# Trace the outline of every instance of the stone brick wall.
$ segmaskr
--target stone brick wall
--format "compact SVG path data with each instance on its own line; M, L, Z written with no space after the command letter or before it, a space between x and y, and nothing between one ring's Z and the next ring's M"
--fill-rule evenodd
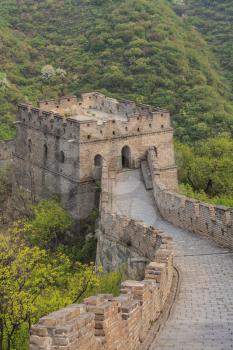
M208 204L173 192L168 190L160 176L160 170L159 172L156 156L154 150L150 148L147 158L152 178L154 195L157 205L162 216L167 220L176 226L202 235L212 240L221 245L229 248L233 248L233 209L227 207Z
M121 169L122 165L121 158L121 149L127 145L131 150L130 162L132 168L140 166L140 161L146 158L146 150L153 145L156 149L158 161L161 171L168 175L170 168L174 173L176 170L175 165L173 143L173 131L170 124L170 116L168 112L160 110L147 106L141 107L132 102L122 103L97 94L100 103L91 103L96 94L83 94L82 104L88 105L85 101L88 99L89 107L97 107L106 113L115 108L108 106L109 102L121 105L116 115L112 115L112 119L95 121L90 115L90 120L78 121L71 117L64 117L59 113L65 113L64 106L71 104L71 110L75 104L79 105L77 98L72 96L56 101L48 101L40 103L40 108L35 108L29 105L19 104L18 115L16 149L18 154L22 157L28 156L28 143L31 142L31 155L40 165L44 165L45 161L50 170L54 170L54 167L67 176L73 176L76 180L87 181L93 178L95 168L94 159L97 154L101 155L113 169ZM65 160L64 164L60 163L60 152L64 152ZM102 100L106 102L107 106L102 108ZM125 119L118 119L118 117L126 114ZM47 157L45 160L45 147L47 147ZM78 109L75 113L82 113Z
M142 281L126 281L121 284L121 293L119 297L114 297L111 295L100 295L86 299L83 304L75 304L41 318L37 325L31 327L30 346L30 350L134 350L139 349L141 344L145 338L153 322L157 320L163 308L171 287L173 273L172 256L170 251L163 253L161 248L161 257L159 254L156 260L148 265L145 272L145 279Z
M109 167L116 171L122 169L122 149L127 145L130 151L129 160L129 168L140 168L140 162L146 158L147 149L153 146L156 150L158 165L164 179L171 188L175 189L177 180L173 144L173 131L170 124L170 115L167 111L145 105L136 104L130 101L118 101L97 93L83 94L80 100L73 96L64 97L57 101L53 100L41 102L38 108L23 104L19 105L17 119L17 133L15 144L14 160L18 173L19 183L29 190L34 190L36 195L40 197L48 197L55 194L59 196L64 206L77 218L85 218L91 211L95 205L96 190L93 179L99 179L99 169L95 163L96 155L107 161ZM76 120L75 115L85 114L84 120ZM93 107L99 119L92 118ZM101 113L109 114L107 119L101 119Z
M104 161L102 166L101 197L100 209L101 215L99 226L97 233L98 238L97 251L97 265L101 265L106 273L107 272L115 270L122 265L127 269L130 278L143 279L145 268L149 261L153 261L156 253L160 246L162 241L162 232L153 227L149 227L142 222L134 220L125 216L114 213L112 209L112 196L111 189L114 184L115 173L109 170L106 162Z
M150 262L143 271L144 278L140 281L129 280L122 283L120 296L116 297L109 295L97 295L84 300L83 304L75 304L41 318L37 324L31 328L30 345L30 350L139 350L142 343L145 339L151 326L159 317L163 309L171 288L173 276L173 256L171 239L161 232L146 226L142 223L124 217L120 217L111 211L111 181L113 176L104 161L102 172L102 188L100 210L101 214L100 227L99 231L102 232L103 244L108 244L108 235L116 246L119 241L132 240L132 244L128 250L133 251L140 250L139 257L145 256ZM111 250L111 255L115 256L115 251ZM117 263L122 263L120 255ZM100 245L98 249L102 250L104 246ZM156 245L159 238L160 244Z
M75 96L65 96L57 100L54 99L50 100L40 101L38 105L39 109L50 112L69 115L71 116L81 112L87 109L93 109L97 110L114 115L114 114L121 115L126 117L130 117L138 115L143 115L150 116L154 113L160 114L162 118L163 117L169 116L168 111L163 109L153 107L149 105L134 103L136 102L121 99L119 100L114 99L97 92L91 92L82 94L80 100ZM161 119L164 121L166 118Z
M14 162L16 166L17 176L19 183L28 190L34 192L36 196L48 198L53 195L57 195L66 209L75 217L82 219L87 217L95 206L96 190L96 186L93 178L85 181L80 181L80 177L79 154L80 146L78 142L70 142L74 137L78 137L79 131L79 125L74 121L70 121L56 114L47 113L31 106L21 105L18 112L17 135L15 142Z
M134 121L130 122L132 129L121 137L120 133L121 127L119 130L116 122L114 128L111 123L107 129L107 135L103 136L102 140L97 140L94 138L94 134L90 133L92 136L92 141L87 141L87 133L89 132L85 126L80 126L80 138L86 138L80 145L80 163L81 175L83 179L87 179L93 176L94 170L94 157L99 154L102 158L106 160L110 168L117 170L122 170L122 150L124 146L128 146L130 150L130 168L139 168L141 160L146 159L146 153L149 147L153 146L156 147L159 166L165 177L169 178L169 171L172 170L176 174L176 168L174 163L173 134L171 129L161 130L144 133L137 132L137 123L134 127ZM115 131L115 135L111 134Z

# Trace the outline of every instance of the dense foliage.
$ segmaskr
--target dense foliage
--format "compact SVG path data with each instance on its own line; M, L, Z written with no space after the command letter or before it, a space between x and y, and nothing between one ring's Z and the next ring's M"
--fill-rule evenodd
M177 161L179 168L179 178L182 183L181 190L186 195L205 201L209 201L214 204L222 204L233 207L233 140L225 135L223 135L218 137L203 141L199 141L194 147L182 144L177 144Z
M188 17L188 22L192 24L204 35L219 59L220 64L225 73L226 77L230 80L233 92L233 62L232 58L233 54L233 9L232 0L186 0L186 14Z
M36 2L32 0L1 0L0 14L2 30L0 40L2 50L0 50L1 69L6 83L0 94L0 113L7 126L14 110L13 104L20 100L35 100L42 97L68 92L78 94L82 91L98 90L119 97L124 97L168 108L174 115L174 124L177 137L183 141L197 140L223 131L232 132L232 122L233 108L230 99L230 86L223 78L216 61L202 37L191 26L176 15L166 0L116 0L87 0L78 1L72 0L44 0ZM5 125L0 134L7 137L11 134Z
M121 271L107 274L101 274L101 269L97 270L94 265L96 248L96 242L93 236L96 218L99 212L93 212L90 218L84 222L76 222L61 206L56 199L46 200L36 203L22 191L18 191L16 183L12 191L12 167L0 170L0 197L1 201L0 234L0 350L28 350L29 329L32 323L36 323L41 316L70 304L82 301L85 297L101 292L119 294L119 287L123 276Z
M117 272L111 273L104 275L97 273L93 264L84 265L78 262L75 264L69 260L67 256L58 252L51 254L35 245L30 245L27 240L22 235L22 227L20 231L15 227L6 233L0 235L0 295L1 299L0 310L0 350L20 349L24 350L28 349L29 330L32 324L38 321L40 317L65 306L73 303L80 302L84 298L93 294L101 292L113 293L116 296L119 292L119 287L122 277L121 273Z

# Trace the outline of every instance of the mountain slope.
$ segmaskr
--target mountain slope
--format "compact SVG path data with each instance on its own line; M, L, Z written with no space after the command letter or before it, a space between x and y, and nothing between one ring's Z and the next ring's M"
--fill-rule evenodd
M233 132L232 120L233 110L230 87L222 75L215 58L202 38L196 31L174 13L169 4L164 0L78 0L41 0L37 2L30 0L2 0L2 18L5 18L3 36L7 43L3 43L4 48L7 44L13 52L9 55L7 50L0 53L1 69L6 73L10 83L9 98L5 98L6 92L0 94L9 107L24 96L29 100L45 97L52 97L61 92L61 86L55 79L46 83L42 81L40 72L42 67L49 64L66 70L67 74L62 83L65 87L62 92L79 93L83 91L98 90L117 97L124 97L168 108L173 113L176 136L183 141L198 140L224 131ZM0 106L0 112L4 115L6 111ZM5 38L5 33L9 33L10 38Z
M226 76L230 81L232 86L232 92L233 90L233 17L233 5L232 0L186 0L186 13L188 16L188 21L196 27L205 37L210 44L219 59L221 66L225 72Z

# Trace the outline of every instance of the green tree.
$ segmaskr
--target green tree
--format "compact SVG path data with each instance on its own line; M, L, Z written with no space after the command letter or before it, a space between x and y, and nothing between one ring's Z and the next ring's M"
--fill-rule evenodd
M58 201L51 199L53 200L45 200L40 202L32 208L33 219L27 220L22 223L21 230L26 234L29 239L33 244L38 246L47 250L56 251L59 245L66 241L66 236L69 236L70 231L74 222L70 215L61 206Z
M23 323L27 323L29 328L31 324L31 318L35 310L35 302L42 292L54 284L58 277L60 271L60 265L52 264L48 259L47 253L37 247L29 247L21 237L11 231L11 234L0 235L0 297L1 301L0 308L0 350L10 350L12 346L12 341L15 334L20 328Z
M51 65L46 65L42 67L41 71L42 81L43 79L46 83L50 84L54 78L56 74L56 72L53 66Z
M7 75L5 73L1 72L0 73L0 91L5 92L6 90L9 86L9 82L7 78Z
M97 274L101 271L96 269L93 263L84 265L78 262L72 263L68 257L58 251L52 254L36 246L30 246L21 233L21 225L18 223L6 233L0 235L0 297L1 301L0 308L0 350L20 349L26 350L31 324L37 322L40 317L65 306L73 303L80 302L84 298L98 291L101 285L101 290L106 291L110 288L114 288L113 281L119 282L118 274L105 280L107 282L103 284L101 275Z
M181 182L191 185L194 191L198 192L202 191L210 197L226 195L231 196L233 195L233 140L227 135L214 138L212 138L206 141L201 141L196 144L195 147L191 147L181 144L177 145L177 161L179 168L179 178Z

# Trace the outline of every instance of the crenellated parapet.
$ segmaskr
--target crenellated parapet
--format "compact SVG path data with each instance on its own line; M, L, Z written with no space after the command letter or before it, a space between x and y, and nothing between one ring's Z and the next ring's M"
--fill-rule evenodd
M170 292L173 274L173 269L172 256L170 252L166 252L162 258L158 255L154 262L150 263L145 270L145 279L142 281L134 281L130 280L126 281L121 284L121 293L118 297L114 297L110 294L104 294L91 297L86 299L83 304L75 304L50 314L40 319L37 325L31 327L30 346L30 350L66 350L70 349L83 350L111 350L115 349L124 350L135 350L139 349L146 337L153 323L158 319L162 312L167 298Z
M65 138L77 138L79 130L79 125L77 121L63 116L61 114L33 107L31 105L21 104L18 106L17 121L17 125L22 125L42 132L45 134L49 134Z
M111 187L112 175L107 166L106 162L103 162L102 181L102 191L100 211L100 228L106 240L109 234L114 244L128 239L139 240L132 244L132 249L140 248L143 256L147 257L149 263L144 268L142 280L128 280L121 283L121 294L115 298L110 294L102 294L85 299L82 304L74 304L41 318L38 323L31 328L30 345L30 350L66 350L70 349L81 350L139 350L143 344L152 326L160 317L163 312L172 287L173 275L173 256L171 238L153 228L123 216L119 216L111 211L109 204L111 200ZM156 246L156 241L159 236L160 244ZM114 257L114 250L110 253Z
M162 216L167 220L176 226L202 235L213 240L217 243L229 248L233 248L233 209L228 207L217 205L213 205L199 201L199 200L189 198L185 196L168 190L167 188L161 180L159 172L157 170L156 156L154 150L150 148L147 158L151 173L155 200Z
M53 99L41 101L39 103L39 108L44 110L56 112L57 110L61 114L67 113L74 114L83 110L90 109L95 109L107 113L114 115L121 115L127 117L133 117L139 115L151 116L155 113L168 113L167 110L155 107L149 105L136 103L128 100L111 98L97 92L93 92L89 93L82 93L80 100L75 96L66 96L62 97L58 100Z
M136 104L130 101L120 101L110 98L98 93L90 93L88 94L83 94L79 101L75 96L70 96L62 98L58 101L54 100L43 101L39 103L39 107L36 108L30 105L22 104L18 105L18 121L29 127L36 128L48 133L54 134L63 137L79 138L80 142L88 143L102 140L141 135L156 132L172 131L170 123L170 116L168 111L145 105Z

